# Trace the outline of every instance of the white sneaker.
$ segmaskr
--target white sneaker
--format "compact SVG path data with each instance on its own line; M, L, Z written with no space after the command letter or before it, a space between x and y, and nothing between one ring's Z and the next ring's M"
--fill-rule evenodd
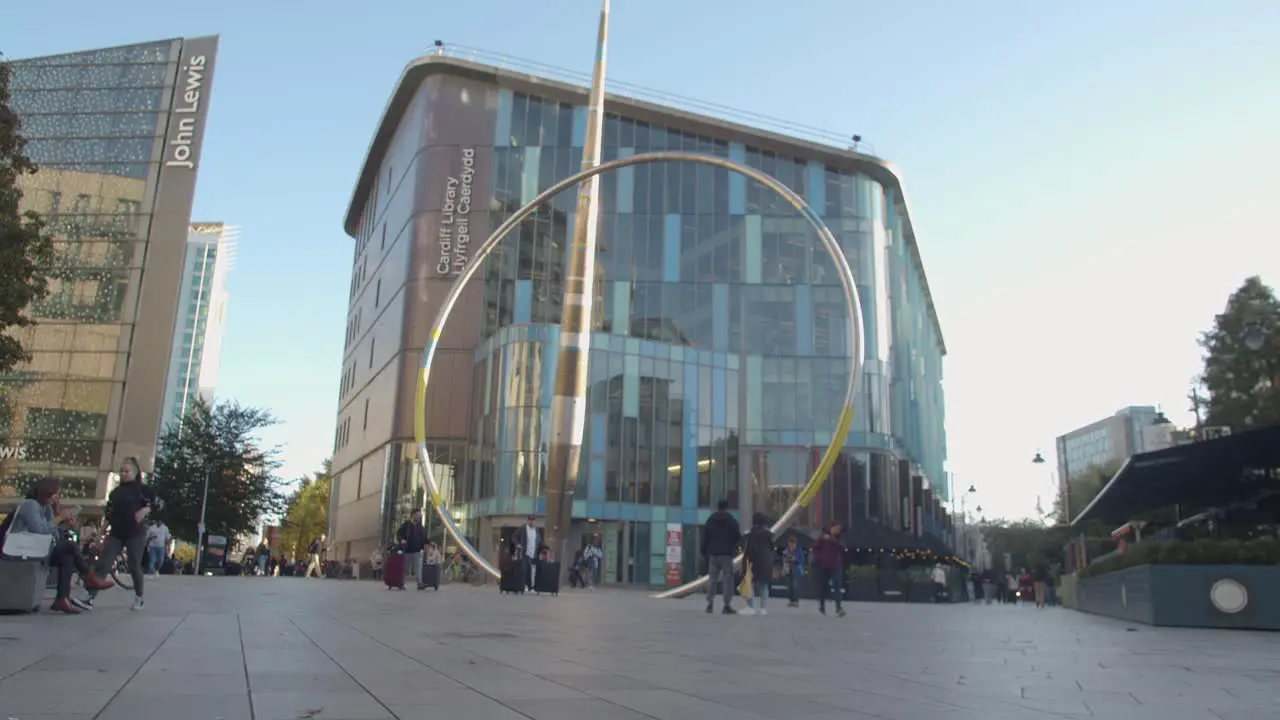
M740 612L740 614L749 616L757 614L756 613L755 609L749 606L744 608Z
M767 609L763 608L762 608L758 611L758 615L765 616L769 615Z
M143 598L140 596L135 596L135 599L131 607L131 611L141 611L144 607L145 603Z

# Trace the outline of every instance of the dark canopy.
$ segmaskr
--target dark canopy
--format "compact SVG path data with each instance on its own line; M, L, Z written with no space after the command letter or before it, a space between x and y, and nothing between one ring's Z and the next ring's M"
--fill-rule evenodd
M942 544L931 538L922 538L884 526L868 519L860 519L843 529L844 545L852 550L888 551L901 550L928 550L938 553Z
M1140 513L1180 504L1219 507L1255 498L1269 491L1280 491L1280 424L1210 440L1171 447L1130 457L1092 502L1075 516L1072 525L1098 520L1119 524L1130 520Z

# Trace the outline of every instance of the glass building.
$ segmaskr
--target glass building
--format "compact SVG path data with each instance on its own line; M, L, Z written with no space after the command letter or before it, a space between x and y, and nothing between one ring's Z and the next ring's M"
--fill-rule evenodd
M105 499L113 470L125 456L136 456L149 471L158 432L183 261L217 37L173 40L11 61L11 105L19 117L28 155L39 167L37 174L20 177L21 209L41 213L54 240L55 260L47 270L50 293L28 310L37 323L19 335L32 359L0 377L0 446L13 450L0 460L0 511L11 505L34 479L50 476L62 479L62 492L92 513Z
M211 403L217 383L227 300L226 277L232 266L238 235L238 228L220 223L193 223L190 227L182 273L183 277L178 299L177 317L170 358L161 433L170 426L180 424L187 411L199 397Z
M680 528L684 580L697 572L699 527L721 498L745 517L758 510L774 518L791 504L830 440L841 405L851 344L843 300L832 262L802 217L768 190L726 170L685 162L630 167L604 176L586 434L573 511L575 536L603 543L606 581L664 584L669 530ZM339 550L360 558L426 500L411 438L415 371L428 325L456 272L488 233L542 190L580 168L586 121L584 88L438 55L410 65L382 120L352 201L346 227L356 243L336 445L331 531ZM854 423L834 472L799 524L804 530L837 520L853 527L872 523L911 535L947 536L942 361L945 350L900 182L887 164L867 155L627 98L611 97L606 105L605 160L660 150L684 150L733 159L777 177L808 201L833 230L856 276L865 316L866 362ZM467 289L445 332L433 371L426 418L432 456L448 510L482 551L495 556L508 530L544 510L551 394L567 245L574 221L575 193L569 190L548 202L514 232Z

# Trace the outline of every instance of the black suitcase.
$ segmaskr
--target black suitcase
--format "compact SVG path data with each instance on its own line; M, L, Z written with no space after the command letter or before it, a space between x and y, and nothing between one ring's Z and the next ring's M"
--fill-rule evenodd
M512 560L506 563L501 569L499 588L501 593L523 594L525 590L524 572L525 568L523 561Z
M537 562L533 589L535 593L543 594L558 595L560 587L560 576L561 564L557 562L541 561Z
M433 564L424 564L422 567L422 576L419 583L419 590L431 587L438 592L440 586L441 570L439 565Z

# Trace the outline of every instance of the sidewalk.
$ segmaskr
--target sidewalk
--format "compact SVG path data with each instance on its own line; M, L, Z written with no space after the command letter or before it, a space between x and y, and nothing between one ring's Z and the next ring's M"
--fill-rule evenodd
M1063 610L961 605L853 604L845 619L777 606L769 617L706 616L700 599L660 601L626 591L570 592L557 598L500 596L494 587L445 586L439 592L387 591L380 583L286 578L164 577L150 584L146 611L130 613L127 594L110 590L92 615L0 617L0 719L35 720L384 720L389 719L538 720L744 720L782 717L795 720L1117 718L1238 720L1280 716L1280 634L1146 628Z

